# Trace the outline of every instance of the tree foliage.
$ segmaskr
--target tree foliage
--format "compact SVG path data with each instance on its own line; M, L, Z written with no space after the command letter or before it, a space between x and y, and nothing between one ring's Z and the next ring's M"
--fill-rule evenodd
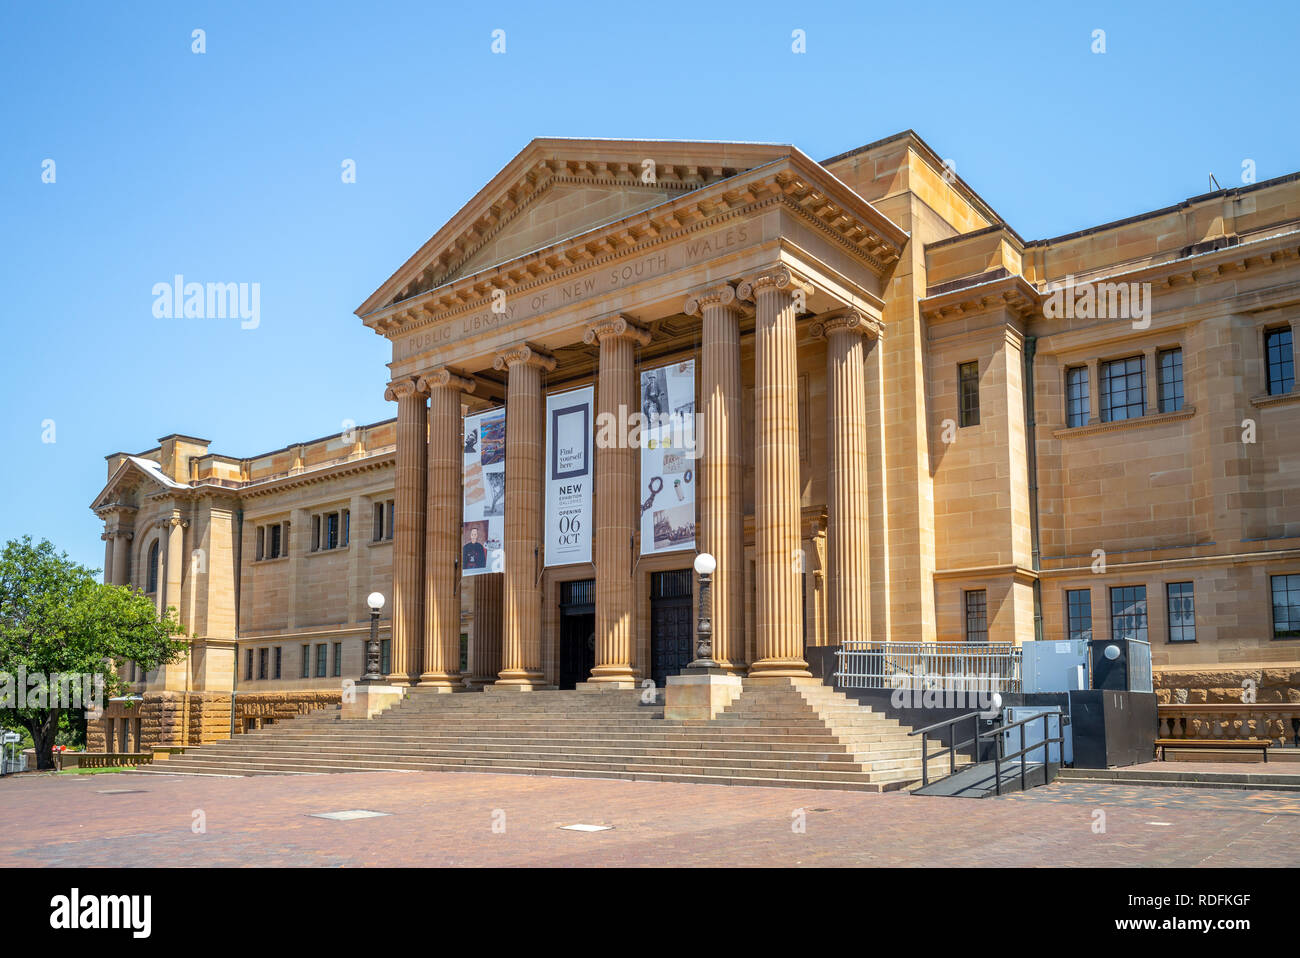
M116 673L114 663L135 662L147 672L181 658L186 645L172 636L184 634L170 607L161 617L150 599L134 588L100 583L96 572L70 560L45 539L35 546L29 537L9 541L0 555L0 682L9 684L0 687L0 720L20 723L32 733L39 768L53 767L51 751L64 709L55 700L54 676L71 676L82 682L97 675L102 682L104 698L125 693L129 687ZM18 687L20 675L26 678L23 689Z

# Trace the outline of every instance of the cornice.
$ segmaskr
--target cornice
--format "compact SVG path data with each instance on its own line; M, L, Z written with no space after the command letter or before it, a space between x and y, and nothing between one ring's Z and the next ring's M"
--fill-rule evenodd
M1006 308L1022 320L1040 314L1042 294L1021 275L1016 274L1002 277L972 286L925 297L918 304L923 317L933 323L965 318L996 309Z
M808 171L802 176L790 157L692 191L687 195L522 256L510 262L417 293L363 315L363 322L385 337L411 332L482 307L498 289L517 296L545 284L630 257L639 256L698 231L714 228L734 218L752 215L775 206L787 209L883 277L898 260L909 236L826 171L831 184L818 184ZM833 195L842 189L847 196Z
M1152 425L1156 425L1188 419L1195 415L1197 408L1193 405L1186 405L1181 409L1173 412L1157 413L1150 413L1144 416L1108 422L1090 423L1082 426L1058 428L1052 432L1053 438L1062 439L1093 435Z
M293 475L263 480L237 490L240 498L250 498L274 493L367 472L394 465L396 460L396 449L386 453L371 457L339 463L335 465Z

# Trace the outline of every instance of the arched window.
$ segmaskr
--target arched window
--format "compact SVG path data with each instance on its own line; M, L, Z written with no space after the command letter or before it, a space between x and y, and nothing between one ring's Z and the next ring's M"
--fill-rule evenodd
M151 594L156 592L158 588L159 558L160 550L160 541L154 541L149 549L148 558L147 586L146 592Z

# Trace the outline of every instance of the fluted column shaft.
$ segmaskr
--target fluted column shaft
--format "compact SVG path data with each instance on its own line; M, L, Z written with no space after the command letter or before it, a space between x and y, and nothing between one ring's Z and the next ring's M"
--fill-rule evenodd
M595 664L589 681L634 687L636 676L632 663L634 638L635 603L631 548L637 515L639 452L619 435L613 444L606 442L596 448L595 531L594 552L596 575ZM639 390L635 365L635 348L650 341L647 332L620 315L593 324L583 337L588 344L599 340L599 363L597 397L597 421L624 422L639 409Z
M813 332L826 338L829 429L828 516L828 644L836 646L849 639L863 640L870 639L870 535L868 465L866 442L867 416L866 393L866 358L876 334L873 327L856 311L846 310L821 320Z
M418 684L447 691L462 687L459 663L460 609L457 569L459 555L463 460L462 417L461 413L462 393L473 391L474 383L443 369L423 376L419 382L420 389L429 395L428 463L425 549L423 665Z
M164 610L169 607L175 608L178 620L182 616L181 597L183 576L184 550L184 527L189 524L177 515L166 520L167 538L167 549L165 557L165 593L160 603L160 609Z
M742 391L739 322L741 311L731 284L724 284L697 292L686 301L685 312L702 317L701 381L702 431L698 469L701 493L700 550L711 554L717 562L712 588L712 657L721 667L735 671L743 668L745 661L741 401Z
M749 666L750 677L810 677L803 653L801 578L803 569L800 529L800 490L796 338L797 311L793 294L802 287L786 269L780 266L747 280L741 286L742 297L756 302L755 361L756 433L755 454L756 560L756 660Z
M391 382L385 397L398 402L396 457L391 644L391 670L388 681L398 684L411 684L419 673L423 632L423 554L425 542L427 407L426 400L413 379Z
M541 659L541 590L539 584L542 532L544 447L542 371L554 369L555 360L525 345L508 350L495 359L495 369L508 369L507 404L504 615L501 671L497 685L536 688L544 683Z
M471 684L480 685L494 682L502 668L503 587L504 575L500 573L479 574L472 578L474 591L473 608L473 640L470 651Z

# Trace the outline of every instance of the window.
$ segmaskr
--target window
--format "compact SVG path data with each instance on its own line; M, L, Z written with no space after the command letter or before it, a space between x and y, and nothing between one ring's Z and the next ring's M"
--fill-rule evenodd
M339 546L340 519L339 512L330 513L325 516L325 538L324 549L335 549Z
M468 669L468 634L463 633L460 635L459 660L460 672L466 672Z
M265 557L264 540L265 527L258 526L256 529L256 544L255 559L260 561Z
M245 679L251 681L253 676L253 650L249 648L246 652Z
M959 425L962 427L978 425L980 421L978 362L967 362L959 365Z
M269 558L279 558L282 554L282 529L281 525L277 523L269 527Z
M1067 427L1075 427L1086 425L1090 417L1089 373L1087 367L1075 367L1066 370Z
M350 537L350 510L342 510L341 546L345 548L348 546Z
M1271 576L1273 615L1273 635L1274 639L1300 638L1300 574Z
M269 650L265 647L258 650L258 680L264 680L268 678L268 666Z
M1100 364L1100 417L1102 422L1119 421L1143 416L1145 412L1144 357L1138 356Z
M310 646L305 644L301 646L301 655L300 678L308 678L310 675Z
M325 643L321 643L316 646L317 663L316 661L316 677L326 677L327 673L327 658L328 648Z
M1130 587L1112 587L1110 591L1111 601L1111 636L1113 640L1125 639L1148 640L1147 621L1146 590L1145 586L1132 586Z
M391 639L383 639L380 644L380 673L387 676L391 671Z
M1067 638L1071 640L1092 640L1091 604L1091 591L1087 589L1066 591L1066 614Z
M1273 395L1289 393L1294 387L1293 337L1290 326L1266 331L1265 336L1268 394Z
M1179 347L1162 351L1158 354L1159 374L1159 387L1158 408L1160 412L1174 412L1182 409L1184 404L1182 351Z
M342 652L342 642L335 642L333 645L333 676L337 677L341 676Z
M1194 613L1194 586L1192 582L1167 583L1167 605L1170 642L1192 642L1196 641Z
M318 515L312 517L311 551L315 552L320 550L321 544L321 517Z
M966 642L988 643L986 590L972 590L964 592L966 623Z
M373 505L373 536L372 541L380 541L384 538L385 524L384 518L385 506L384 502L375 502Z
M279 558L288 555L288 522L259 526L256 530L256 560Z
M275 648L275 678L280 678L284 664L284 649L277 645Z
M155 594L158 589L159 567L160 541L155 540L149 550L147 564L147 584L146 593Z

